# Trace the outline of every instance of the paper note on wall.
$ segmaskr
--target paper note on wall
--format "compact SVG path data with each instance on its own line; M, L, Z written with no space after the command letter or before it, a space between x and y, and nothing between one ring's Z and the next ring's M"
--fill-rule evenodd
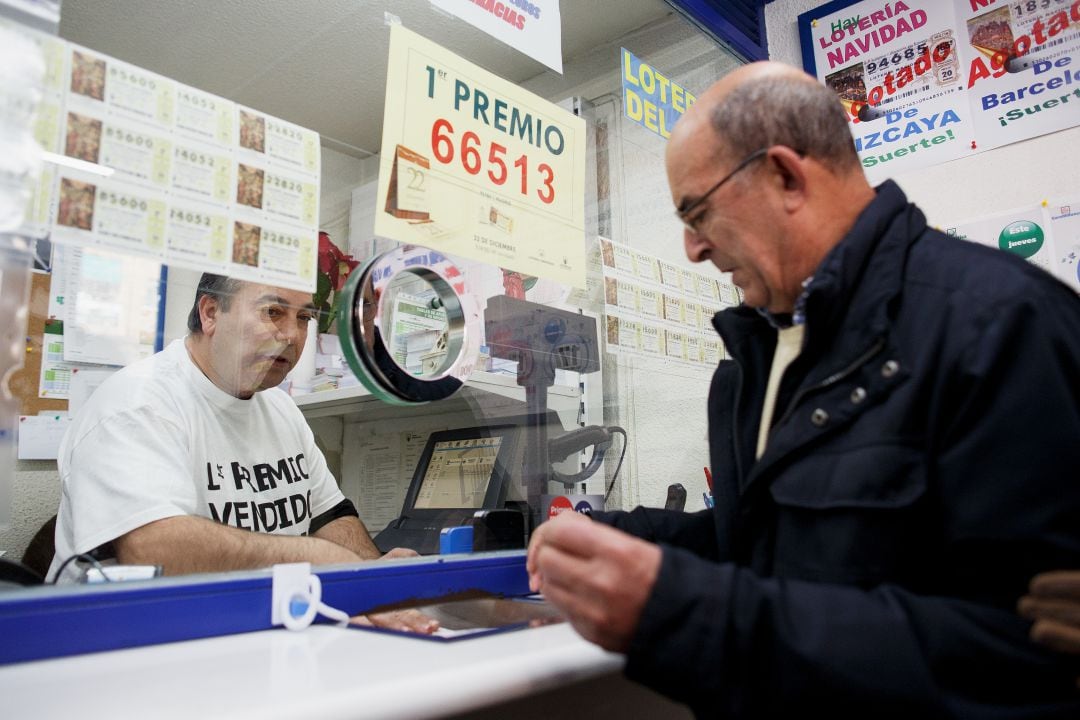
M33 416L20 416L18 430L18 460L53 460L57 458L60 444L63 436L70 424L70 418L65 414L52 413L47 415Z
M153 354L157 341L158 314L160 295L164 290L160 285L160 265L153 261L100 249L68 246L57 252L62 259L53 270L65 290L65 316L63 342L63 359L67 362L92 363L107 365L126 365Z

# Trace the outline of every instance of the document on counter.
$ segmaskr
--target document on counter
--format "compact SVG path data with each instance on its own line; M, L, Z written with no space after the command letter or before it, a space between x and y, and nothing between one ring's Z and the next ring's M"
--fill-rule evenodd
M378 632L395 632L422 639L446 642L548 625L562 622L566 619L559 611L538 595L518 598L480 597L434 603L414 608L420 612L440 622L440 629L430 635L408 631L396 631L377 628ZM370 629L365 625L352 624L360 629Z

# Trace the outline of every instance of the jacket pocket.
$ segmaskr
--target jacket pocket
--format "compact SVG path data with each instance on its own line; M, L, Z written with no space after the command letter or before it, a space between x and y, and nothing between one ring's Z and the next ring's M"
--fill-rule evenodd
M777 575L810 580L869 586L888 581L903 582L919 569L920 558L925 562L925 549L934 532L927 524L926 503L920 501L927 493L926 469L920 449L900 443L881 443L849 448L842 452L813 454L785 469L769 488L777 507L773 531L774 571Z
M910 505L926 492L926 481L921 450L897 443L864 446L831 453L818 453L796 462L771 484L770 489L773 498L779 505L822 510L837 508L897 508Z

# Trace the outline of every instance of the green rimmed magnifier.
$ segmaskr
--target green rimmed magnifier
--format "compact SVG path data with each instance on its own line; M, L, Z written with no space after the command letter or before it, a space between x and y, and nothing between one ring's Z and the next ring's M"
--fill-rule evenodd
M381 401L396 405L414 405L445 399L459 390L474 369L479 347L480 315L471 296L454 288L464 289L463 276L456 266L442 254L411 246L385 252L369 260L359 271L351 274L343 290L343 310L337 320L343 355L361 384Z

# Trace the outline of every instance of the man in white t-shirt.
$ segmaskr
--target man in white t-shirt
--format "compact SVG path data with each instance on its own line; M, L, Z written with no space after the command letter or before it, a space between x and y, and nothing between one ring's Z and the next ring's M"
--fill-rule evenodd
M264 567L280 562L344 563L381 557L351 502L342 495L300 411L290 397L277 387L299 359L316 310L310 293L254 284L212 274L203 274L188 322L190 334L157 354L121 370L100 387L79 412L61 445L58 461L62 491L55 538L57 548L48 577L54 577L66 559L110 545L120 563L161 565L167 575ZM388 556L412 555L412 551L394 550Z

